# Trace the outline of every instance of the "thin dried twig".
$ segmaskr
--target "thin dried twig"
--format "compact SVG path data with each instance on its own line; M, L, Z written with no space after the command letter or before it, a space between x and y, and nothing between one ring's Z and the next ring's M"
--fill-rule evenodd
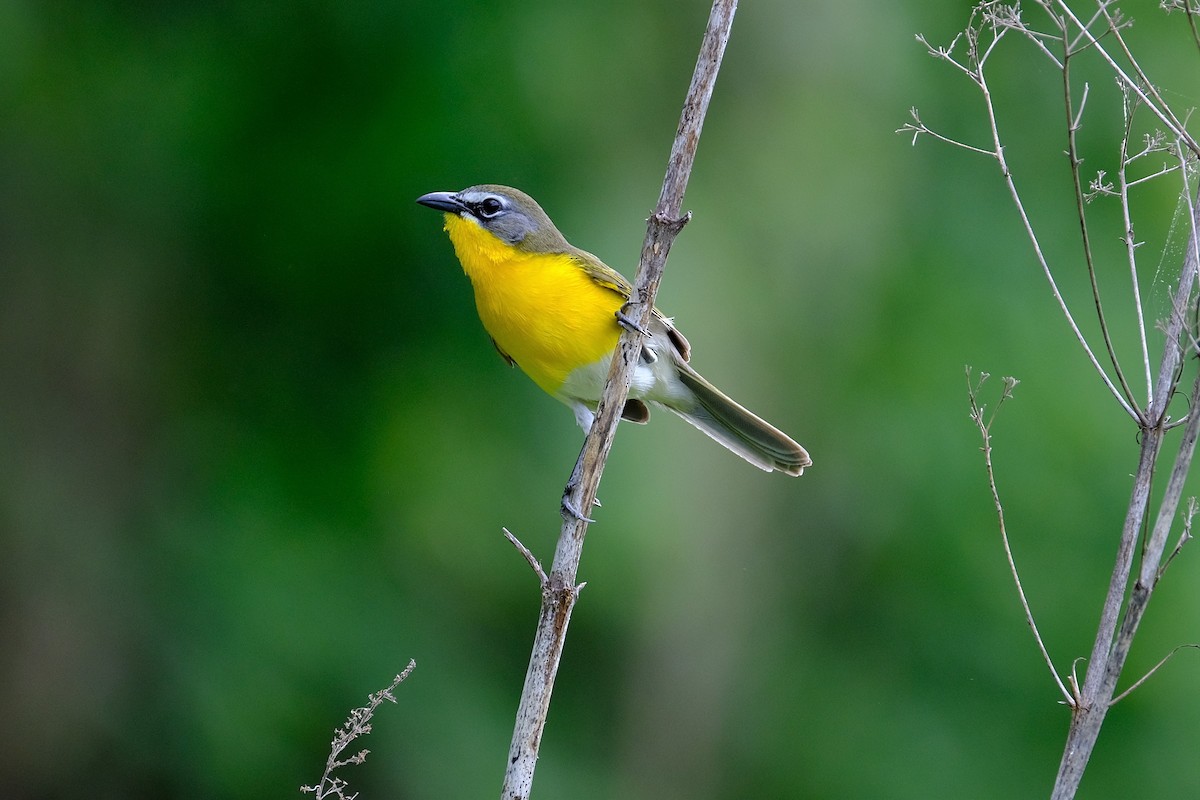
M410 661L404 670L398 674L387 688L369 695L369 704L353 710L343 725L336 729L324 772L318 784L301 786L300 791L306 794L314 794L317 800L336 798L340 800L355 800L357 793L346 795L349 785L347 781L332 774L339 768L353 764L362 764L370 751L365 749L345 758L340 757L347 747L358 738L372 732L371 720L379 705L386 700L395 704L396 699L393 693L400 683L404 681L416 667L415 659Z
M1077 134L1082 125L1082 117L1088 91L1086 83L1078 110L1074 106L1071 75L1072 53L1065 41L1061 64L1064 110L1067 120L1067 151L1080 229L1081 243L1094 304L1101 334L1112 367L1128 407L1133 409L1137 403L1129 386L1117 356L1103 306L1087 217L1085 195L1081 170L1082 160L1078 151Z
M540 583L543 588L548 587L550 580L546 574L540 562L526 546L513 534L505 527L502 531L507 540L513 545L529 564L539 579Z
M1200 644L1189 643L1176 646L1153 667L1149 671L1136 681L1127 689L1116 696L1110 701L1109 705L1114 706L1138 688L1172 658L1175 654L1184 649L1200 649Z
M1112 35L1137 76L1136 80L1132 78L1103 46L1096 35L1091 32L1091 25L1080 21L1065 0L1055 0L1054 5L1059 8L1063 16L1071 20L1077 27L1081 36L1095 49L1122 83L1127 86L1168 129L1178 132L1189 151L1200 156L1200 146L1189 133L1170 107L1163 99L1131 53L1120 31L1129 24L1125 20L1108 13L1109 2L1098 2L1099 7L1109 24L1106 33Z
M1011 398L1014 390L1019 381L1011 377L1003 377L1003 391L990 417L985 418L986 407L979 402L979 391L990 376L985 372L980 373L978 380L972 384L972 369L967 367L966 372L971 419L976 425L982 439L984 459L988 483L996 513L1004 550L1026 620L1048 669L1068 705L1074 705L1077 697L1065 686L1056 669L1041 636L1029 603L1016 565L1007 531L1003 506L1000 499L996 482L992 458L991 427L1000 408L1006 400Z
M1128 143L1132 135L1134 112L1136 108L1136 100L1128 91L1122 91L1122 111L1125 122L1125 132L1121 142L1119 167L1118 168L1119 196L1122 213L1124 233L1122 239L1126 246L1130 277L1137 321L1148 404L1152 393L1151 363L1146 335L1145 315L1143 309L1137 270L1137 260L1136 251L1139 245L1135 239L1129 199L1130 183L1128 177L1128 168L1133 160L1128 153Z

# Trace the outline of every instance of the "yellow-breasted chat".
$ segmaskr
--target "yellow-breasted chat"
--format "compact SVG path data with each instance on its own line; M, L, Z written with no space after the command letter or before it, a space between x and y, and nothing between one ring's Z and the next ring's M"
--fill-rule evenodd
M509 364L518 366L543 390L568 405L585 432L589 431L623 324L621 310L632 292L629 282L597 257L569 244L540 206L523 191L500 185L476 185L458 192L433 192L416 199L419 204L444 212L445 227L463 269L472 282L479 317L496 348ZM802 446L719 391L689 365L690 345L671 320L654 308L622 418L643 424L649 420L649 404L668 408L755 467L797 476L813 462Z

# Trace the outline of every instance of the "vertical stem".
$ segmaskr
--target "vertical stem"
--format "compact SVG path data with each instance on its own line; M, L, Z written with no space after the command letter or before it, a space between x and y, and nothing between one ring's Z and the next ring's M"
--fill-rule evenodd
M564 493L564 503L584 513L575 516L565 515L549 577L543 588L543 599L532 652L518 711L502 791L502 800L525 800L531 793L534 770L570 616L578 595L576 576L589 520L580 518L591 508L629 388L641 346L641 332L627 329L622 335L610 367L608 381L596 411L596 416ZM670 245L687 219L679 216L705 116L736 11L737 0L714 0L708 23L675 138L658 203L650 219L626 316L647 327Z
M1115 680L1105 693L1111 647L1132 565L1134 548L1147 511L1154 468L1164 432L1161 426L1143 431L1143 439L1131 499L1125 520L1115 563L1087 670L1084 685L1076 698L1066 742L1051 800L1068 800L1074 796L1089 760L1112 697Z
M1183 331L1189 308L1193 306L1200 255L1196 233L1200 222L1200 202L1193 204L1188 245L1166 327L1165 348L1151 401L1141 426L1142 444L1132 495L1088 667L1085 681L1076 702L1051 800L1069 800L1074 797L1093 750L1134 637L1154 588L1154 578L1161 562L1170 525L1173 521L1200 431L1200 407L1193 406L1153 532L1144 544L1141 576L1134 585L1127 604L1123 602L1130 579L1135 548L1146 519L1152 478L1168 421L1167 410L1178 383L1178 377L1185 348L1192 351L1191 338ZM1200 396L1200 374L1193 387L1193 398Z

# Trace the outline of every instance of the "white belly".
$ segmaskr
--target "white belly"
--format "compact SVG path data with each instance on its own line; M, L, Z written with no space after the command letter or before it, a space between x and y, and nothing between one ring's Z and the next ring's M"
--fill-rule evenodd
M643 355L635 367L629 397L659 403L670 406L681 400L690 399L691 393L679 380L674 354L669 340L664 333L657 333L645 339L645 346L657 357L650 361ZM612 357L608 355L597 361L576 369L570 373L556 394L559 399L573 408L582 427L590 427L589 413L581 417L581 405L593 410L598 401L607 379Z

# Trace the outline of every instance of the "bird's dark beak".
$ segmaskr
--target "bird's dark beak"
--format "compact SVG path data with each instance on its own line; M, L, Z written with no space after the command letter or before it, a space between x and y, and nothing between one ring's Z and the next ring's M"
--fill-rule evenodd
M443 211L447 213L459 213L466 210L466 206L459 200L457 194L450 192L434 192L423 195L416 200L417 203L434 209Z

